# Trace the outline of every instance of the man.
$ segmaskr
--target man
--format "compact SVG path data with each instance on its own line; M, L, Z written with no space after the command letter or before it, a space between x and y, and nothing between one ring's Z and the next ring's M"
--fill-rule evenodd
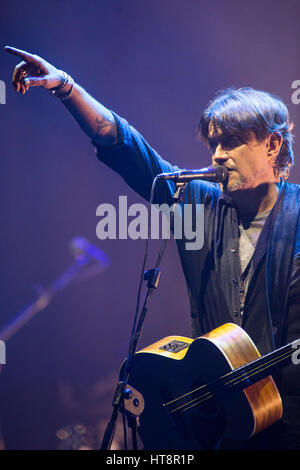
M204 247L200 250L186 250L184 240L177 241L190 299L193 338L230 321L244 327L263 355L277 347L300 337L300 322L298 318L298 306L300 298L300 284L299 187L284 182L293 161L291 126L287 109L280 99L269 94L248 88L227 90L218 95L201 117L198 131L211 150L213 163L222 165L229 170L228 180L220 185L196 181L189 183L184 191L183 204L204 203L205 230ZM135 129L124 120L100 104L66 74L39 57L7 46L7 51L24 60L14 69L13 82L16 91L25 94L31 86L41 86L60 99L96 147L99 159L119 173L131 187L148 200L153 180L157 174L174 171L174 167L159 156ZM290 366L276 375L276 381L283 399L284 413L282 420L245 443L228 443L229 448L300 448L300 379L297 367ZM158 201L171 203L175 187L171 181L163 181L158 187Z

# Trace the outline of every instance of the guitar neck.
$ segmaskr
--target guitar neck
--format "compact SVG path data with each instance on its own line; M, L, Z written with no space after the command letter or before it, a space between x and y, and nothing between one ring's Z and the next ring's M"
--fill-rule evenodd
M296 359L293 355L297 353L296 345L300 345L300 340L290 343L255 360L230 372L219 379L224 387L225 391L235 389L243 389L272 374L276 370L284 367L290 364L297 364Z

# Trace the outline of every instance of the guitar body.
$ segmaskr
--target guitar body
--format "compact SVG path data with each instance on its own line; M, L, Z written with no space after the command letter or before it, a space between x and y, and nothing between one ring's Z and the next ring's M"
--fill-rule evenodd
M217 449L224 438L233 439L246 439L269 426L282 416L282 403L279 393L271 376L262 379L255 383L240 389L235 388L232 392L223 394L216 380L227 376L231 371L257 359L260 355L253 342L243 329L234 324L228 323L194 340L189 338L173 336L165 338L138 352L135 357L128 383L141 393L144 399L144 408L139 417L140 424L138 431L145 449ZM213 383L218 385L211 389Z

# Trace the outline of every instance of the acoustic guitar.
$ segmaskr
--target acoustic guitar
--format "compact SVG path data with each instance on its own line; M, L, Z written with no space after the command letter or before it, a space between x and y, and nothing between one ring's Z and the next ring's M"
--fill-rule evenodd
M196 339L174 336L166 337L136 353L129 379L129 385L123 407L138 418L138 432L145 449L218 449L224 439L247 439L271 425L282 417L282 403L280 395L273 379L269 374L277 369L291 363L297 352L294 342L280 348L262 357L246 331L234 324L227 323Z

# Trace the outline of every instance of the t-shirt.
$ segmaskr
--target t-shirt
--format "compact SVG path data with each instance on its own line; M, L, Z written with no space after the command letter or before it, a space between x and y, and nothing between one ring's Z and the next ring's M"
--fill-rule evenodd
M239 245L239 252L241 267L240 289L241 303L241 314L243 316L245 299L246 297L250 280L253 273L253 264L252 262L254 251L262 229L267 218L271 211L270 210L256 214L253 218L253 216L244 217L239 219L239 228L240 232Z

